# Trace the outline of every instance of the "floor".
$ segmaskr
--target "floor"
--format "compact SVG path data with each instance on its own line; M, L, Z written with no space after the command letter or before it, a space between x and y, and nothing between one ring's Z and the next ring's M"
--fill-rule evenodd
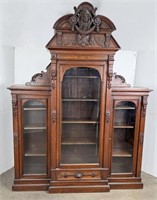
M144 189L132 190L112 190L108 193L79 193L73 194L75 193L65 194L50 194L44 191L40 192L16 192L11 190L13 178L14 175L13 168L0 176L0 200L112 200L116 199L117 200L157 200L157 178L156 178L145 173L142 173L142 176L144 185Z

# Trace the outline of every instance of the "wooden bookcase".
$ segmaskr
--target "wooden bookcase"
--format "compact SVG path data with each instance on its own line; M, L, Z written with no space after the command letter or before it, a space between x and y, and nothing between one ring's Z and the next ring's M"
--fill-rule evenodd
M96 9L89 3L86 2L79 5L74 14L66 15L57 20L54 26L55 34L46 47L51 52L51 62L47 67L45 72L35 74L30 81L24 85L14 85L9 88L12 94L14 145L15 171L15 177L13 186L13 190L19 191L26 190L47 190L51 193L62 192L101 192L110 191L110 189L139 188L143 187L141 180L141 169L142 153L144 133L144 126L148 94L150 90L146 88L133 88L125 82L124 77L113 73L114 54L121 48L111 34L116 28L112 22L107 18L100 15L96 15Z

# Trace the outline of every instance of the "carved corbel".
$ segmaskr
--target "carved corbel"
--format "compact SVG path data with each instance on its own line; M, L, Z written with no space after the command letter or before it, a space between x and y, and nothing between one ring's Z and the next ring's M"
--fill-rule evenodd
M142 106L141 115L143 117L145 117L146 113L147 104L148 104L147 100L147 96L143 96L142 102Z
M112 55L112 54L108 56L108 68L107 81L107 87L110 91L111 87L113 74L113 69L114 55Z
M51 86L52 84L52 89L56 89L56 78L57 74L56 73L56 69L52 69L51 74L52 83Z
M18 106L17 103L18 105L17 99L17 95L12 95L12 105L13 113L13 117L17 117L18 110Z

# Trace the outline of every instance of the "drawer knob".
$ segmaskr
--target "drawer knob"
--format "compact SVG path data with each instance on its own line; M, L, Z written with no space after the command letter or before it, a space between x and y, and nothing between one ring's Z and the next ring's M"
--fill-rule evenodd
M83 173L77 172L75 175L76 178L82 178L83 177Z

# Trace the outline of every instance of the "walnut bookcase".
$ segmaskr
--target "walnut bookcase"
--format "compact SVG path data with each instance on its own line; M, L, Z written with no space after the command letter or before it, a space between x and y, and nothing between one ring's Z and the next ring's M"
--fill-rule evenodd
M14 85L9 88L12 94L14 145L15 171L15 177L13 186L13 190L19 191L26 190L47 190L51 193L62 192L105 192L111 189L138 188L142 188L141 175L141 167L145 117L146 113L147 99L150 90L146 88L133 88L125 82L124 77L113 73L114 54L121 48L111 34L116 29L113 23L107 18L100 15L96 15L96 9L89 3L85 2L74 8L75 13L66 15L57 20L54 26L55 34L46 47L51 52L51 62L47 67L45 72L38 73L33 76L31 80L24 85Z

